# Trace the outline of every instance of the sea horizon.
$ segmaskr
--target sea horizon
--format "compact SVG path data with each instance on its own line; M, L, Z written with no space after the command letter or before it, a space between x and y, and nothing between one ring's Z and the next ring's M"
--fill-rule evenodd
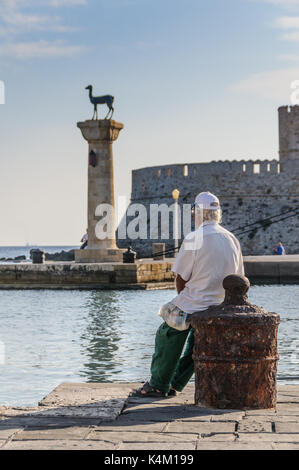
M80 247L80 244L74 245L45 245L34 244L30 245L0 245L0 258L8 258L13 259L19 256L26 256L26 260L30 258L30 250L33 248L39 248L48 253L54 253L63 251L68 251L72 249L76 249Z

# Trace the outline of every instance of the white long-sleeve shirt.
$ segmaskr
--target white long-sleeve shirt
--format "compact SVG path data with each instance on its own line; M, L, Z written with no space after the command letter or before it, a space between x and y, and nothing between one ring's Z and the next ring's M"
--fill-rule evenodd
M234 274L244 275L244 270L243 259L241 249L239 242L235 236L216 222L204 222L204 224L191 234L186 237L181 247L173 266L172 271L180 275L187 282L184 289L171 302L185 312L188 313L204 310L210 306L220 304L224 299L225 292L222 283L224 278L229 275ZM194 249L194 233L197 237L197 245Z

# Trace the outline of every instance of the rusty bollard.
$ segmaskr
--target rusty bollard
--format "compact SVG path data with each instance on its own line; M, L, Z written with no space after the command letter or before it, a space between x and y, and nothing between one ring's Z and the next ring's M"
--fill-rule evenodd
M224 279L225 299L221 305L211 307L204 311L192 314L191 324L195 331L195 342L193 356L195 368L195 404L224 409L264 409L276 407L277 382L276 382L278 358L277 349L277 334L280 318L278 314L268 312L262 308L251 304L248 300L247 294L250 284L246 277L234 275L230 275Z

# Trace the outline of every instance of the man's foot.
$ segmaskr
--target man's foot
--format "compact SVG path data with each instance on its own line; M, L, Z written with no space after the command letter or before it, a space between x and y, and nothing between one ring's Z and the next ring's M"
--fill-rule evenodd
M167 394L156 389L151 386L149 382L146 382L143 386L138 389L133 390L130 394L129 396L132 397L153 397L158 398L156 397L163 398L167 398Z
M168 394L168 397L172 396L176 396L177 395L177 391L172 387L171 387Z

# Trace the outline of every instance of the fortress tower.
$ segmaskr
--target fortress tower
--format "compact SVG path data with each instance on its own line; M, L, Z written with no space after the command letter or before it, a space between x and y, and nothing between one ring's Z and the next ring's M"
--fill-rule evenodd
M177 188L180 192L179 204L182 212L185 204L192 204L196 195L203 191L210 191L218 196L222 207L224 227L238 235L244 255L259 255L272 254L273 247L281 240L288 254L299 253L298 234L298 216L296 212L299 201L299 106L283 106L278 109L279 125L279 158L262 158L251 160L239 160L213 161L209 163L188 163L162 165L132 170L132 183L131 204L143 204L146 208L149 222L151 204L170 206L173 202L172 191ZM172 226L170 223L170 238L164 239L160 226L158 238L152 239L148 222L147 239L118 240L118 246L125 249L130 243L140 257L152 255L152 242L165 242L166 249L173 248ZM286 218L274 223L272 217L286 215ZM241 230L245 226L250 228Z
M297 166L298 169L299 163L299 106L297 105L295 106L283 106L278 109L279 117L279 155L281 166L281 170L284 171L292 166L292 170L293 172Z

